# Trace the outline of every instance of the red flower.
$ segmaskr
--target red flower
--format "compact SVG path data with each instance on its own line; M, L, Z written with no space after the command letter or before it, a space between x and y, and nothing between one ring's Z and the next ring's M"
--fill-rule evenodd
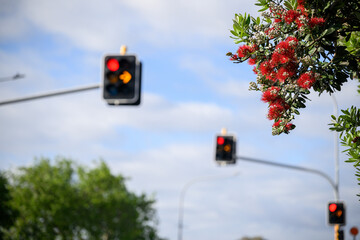
M296 1L298 2L298 6L301 5L299 6L304 6L305 2L305 0L300 0Z
M273 70L273 69L270 65L268 61L263 61L260 65L260 70L261 74L265 76L270 74Z
M285 82L286 79L293 76L295 73L295 71L290 68L285 67L281 67L278 71L277 73L277 77L280 83L281 82Z
M255 65L257 60L256 58L249 58L248 63L250 65Z
M292 42L295 41L294 39L298 40L295 38L288 38L284 41L282 41L278 43L275 49L276 49L276 51L285 56L288 58L294 58L295 51L296 45L298 43L294 42L296 43Z
M231 56L230 60L233 61L237 60L238 59L238 55L235 54Z
M267 116L269 120L277 119L277 118L281 117L285 110L289 108L284 99L281 98L277 98L275 101L270 103L268 115Z
M316 80L313 73L311 72L307 72L303 74L302 74L297 81L297 83L300 87L308 89L310 89Z
M296 47L298 43L298 39L296 37L290 36L284 41L288 42L290 46L292 46Z
M269 88L265 91L264 90L261 100L264 102L272 102L276 100L276 99L280 97L279 96L278 94L280 90L280 87L278 87L274 86Z
M290 23L294 22L295 19L297 19L297 17L301 14L295 10L289 10L285 13L284 18L284 19L287 24L292 24Z
M279 120L275 122L272 126L274 128L278 128L280 126L281 120Z
M287 125L285 126L287 131L289 131L295 128L295 127L296 126L291 123L287 123L289 124L285 124Z
M322 18L312 18L309 20L309 24L310 28L312 28L316 26L320 26L324 24L325 22L326 21Z
M290 58L284 54L282 54L276 51L276 52L273 53L270 63L273 68L277 67L278 65L288 63L290 60Z
M255 51L256 50L256 46L253 46L244 45L240 46L237 52L238 52L238 56L241 58L245 57L249 54Z
M288 41L282 41L278 43L275 49L284 50L290 50L291 48Z
M302 26L304 26L307 21L308 21L307 14L300 15L303 17L301 20L299 16L295 21L298 27L299 30Z
M267 36L271 39L273 39L275 37L274 32L275 28L274 27L270 27L272 28L269 28L264 31Z
M281 104L271 104L269 108L269 111L267 116L269 120L277 119L277 118L281 117L285 109L284 108Z
M276 76L276 72L274 72L276 71L272 72L266 76L266 79L273 81L275 83L277 81Z
M284 132L287 133L289 132L287 131L289 131L295 128L295 127L296 126L291 123L287 123L285 126L285 128ZM272 126L274 128L279 128L282 121L280 120L276 121Z
M270 63L273 68L277 67L281 64L286 64L291 62L292 61L296 60L295 53L295 49L298 43L298 42L297 38L293 37L289 37L284 41L282 41L278 43L273 54L272 55Z
M253 69L253 71L257 76L258 72L256 67L255 66Z

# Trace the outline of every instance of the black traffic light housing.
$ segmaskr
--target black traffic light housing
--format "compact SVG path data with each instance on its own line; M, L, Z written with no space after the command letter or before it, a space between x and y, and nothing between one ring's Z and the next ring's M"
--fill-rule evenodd
M337 240L344 240L344 231L340 229L339 229L336 234L337 236Z
M236 162L236 140L235 136L231 135L217 135L216 138L216 144L215 161L220 164L235 164Z
M330 202L328 205L328 224L333 225L337 224L341 225L345 225L346 221L346 212L344 203L340 202Z
M109 54L104 56L102 62L103 92L103 97L109 105L139 105L141 98L141 68L142 66L136 55Z

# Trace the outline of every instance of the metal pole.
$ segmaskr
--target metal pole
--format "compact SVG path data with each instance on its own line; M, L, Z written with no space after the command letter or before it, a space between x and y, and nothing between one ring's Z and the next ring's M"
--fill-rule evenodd
M288 168L290 169L308 172L316 174L321 176L325 178L331 185L334 191L335 199L338 199L338 191L336 185L330 177L324 173L318 170L314 169L297 166L279 163L263 160L245 157L241 156L237 156L237 159L259 163L264 164L270 165L278 167Z
M335 185L337 193L336 201L339 201L339 143L338 132L336 131L334 131L334 150L335 162L334 160L335 166ZM334 106L334 115L337 119L338 117L338 106L337 101L333 93L331 96L333 100ZM339 225L335 225L334 228L334 235L335 235L334 239L337 240L338 240L338 235Z
M183 225L184 207L185 194L186 192L189 188L191 186L195 183L203 181L214 180L219 179L226 178L239 175L239 172L235 172L230 175L223 175L211 176L199 177L192 180L185 184L181 192L179 202L179 210L178 229L178 240L182 240Z
M336 191L339 192L339 141L338 132L336 131L334 131L334 147L335 165L335 181ZM331 94L332 97L334 105L334 114L337 119L338 117L338 106L337 101L334 95L335 94ZM339 195L338 193L336 200L337 201L339 201Z
M79 92L84 91L101 88L101 85L99 84L94 84L92 85L91 85L80 87L73 88L65 90L62 90L45 93L35 95L31 96L14 99L2 101L0 102L0 106L10 104L22 102L27 101L44 98L61 95Z

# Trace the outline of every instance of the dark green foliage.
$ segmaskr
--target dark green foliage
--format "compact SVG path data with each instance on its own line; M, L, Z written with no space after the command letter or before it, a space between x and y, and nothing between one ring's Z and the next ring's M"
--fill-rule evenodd
M360 186L360 126L360 110L355 107L350 107L352 108L346 110L342 110L343 114L338 117L332 116L334 122L329 125L333 125L329 130L340 132L340 136L341 144L348 148L343 152L346 152L349 158L346 162L353 163L357 171L356 175Z
M9 184L7 179L5 173L0 172L0 239L4 238L2 231L3 229L7 229L8 228L12 225L14 221L15 213L13 209L11 208L9 204L11 199L10 195Z

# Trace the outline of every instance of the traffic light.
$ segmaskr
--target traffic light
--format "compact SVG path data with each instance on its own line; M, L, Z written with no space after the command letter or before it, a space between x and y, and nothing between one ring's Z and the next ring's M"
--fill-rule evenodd
M215 159L217 163L222 164L235 164L236 162L236 140L234 136L230 135L219 135L217 136L216 137L216 148Z
M344 203L336 202L330 202L328 205L328 223L331 225L338 224L343 225L345 224L346 216L345 206Z
M111 105L139 105L141 96L141 64L135 55L122 55L105 55L103 58L103 98Z

